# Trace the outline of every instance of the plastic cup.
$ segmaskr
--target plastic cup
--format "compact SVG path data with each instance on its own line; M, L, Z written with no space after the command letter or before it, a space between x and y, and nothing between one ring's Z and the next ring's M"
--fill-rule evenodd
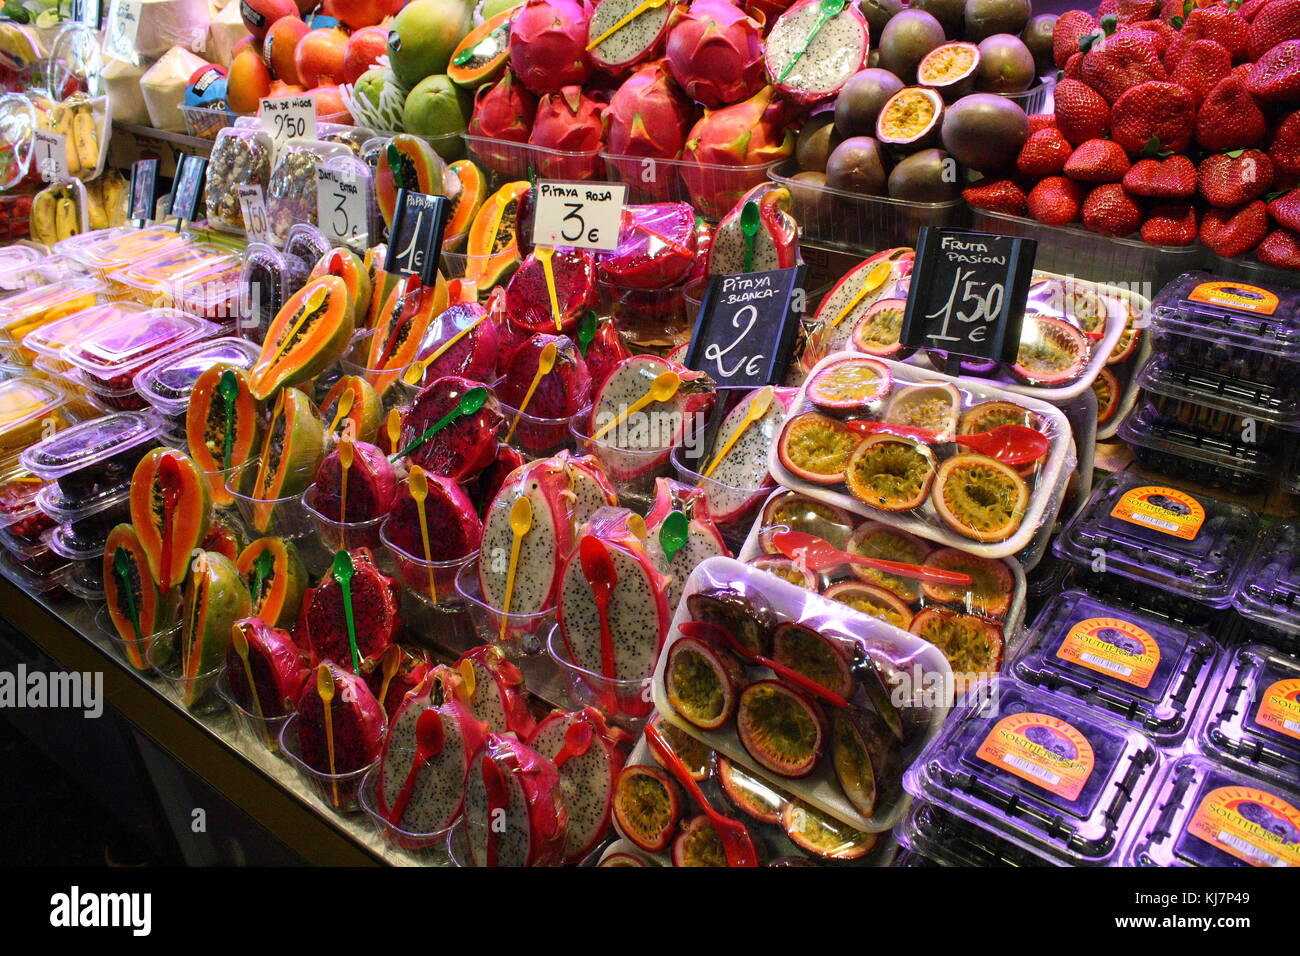
M448 280L480 277L485 274L493 256L482 254L471 254L464 252L444 249L441 254L441 260L443 275ZM479 282L478 296L481 301L491 289L490 285Z
M584 668L571 661L557 625L551 628L546 640L547 653L568 678L570 695L575 709L591 706L602 712L606 718L634 733L639 733L655 709L651 692L652 676L636 679L615 679Z
M314 508L311 503L315 487L314 482L301 496L303 509L313 524L320 543L328 551L332 553L345 549L350 551L362 546L376 551L380 542L380 526L387 516L382 514L375 518L362 521L342 522L333 519Z
M347 351L339 360L339 367L343 374L358 376L364 379L377 389L380 395L385 413L400 399L402 393L393 387L401 381L411 363L380 368L369 367L369 351L372 339L375 334L373 330L365 330L354 337Z
M454 866L461 868L471 868L476 866L470 855L468 839L468 828L463 815L458 817L446 834L445 841L445 851Z
M519 421L507 443L531 458L543 458L552 456L561 450L574 448L574 438L571 427L577 415L560 418L544 418L521 412L502 403L501 410L506 419L507 431L518 415Z
M223 668L217 679L216 692L225 701L235 718L236 726L249 742L265 747L272 754L280 755L279 739L282 728L292 714L292 711L281 715L261 716L245 709L235 698L229 682L228 668Z
M108 607L105 603L95 614L95 622L99 630L112 644L119 657L131 667L141 673L151 674L155 671L148 658L148 652L156 640L170 641L174 644L180 633L181 628L180 624L174 624L153 634L144 636L144 661L143 666L136 664L130 656L129 647L137 642L133 639L125 640L119 635L109 616Z
M741 488L704 476L692 468L700 462L686 463L682 448L678 447L672 450L671 460L678 479L681 483L702 489L709 507L709 511L733 554L739 553L747 537L754 518L773 487L772 483L753 488ZM731 512L735 515L719 521L717 515ZM712 457L712 453L702 456L706 467Z
M650 351L666 353L689 340L695 320L699 312L698 301L691 303L686 296L686 284L655 290L621 288L605 280L597 280L597 287L600 314L615 315L619 330L637 351Z
M578 455L592 454L604 467L623 505L638 511L646 511L653 502L655 479L672 474L670 457L672 446L643 450L630 450L619 447L604 438L594 439L590 433L590 408L586 408L573 417L570 428Z
M285 721L280 734L280 752L310 785L316 794L326 806L340 814L353 813L360 809L359 794L362 781L366 774L378 764L379 758L363 767L346 773L334 774L318 771L307 764L301 753L298 736L299 716L296 712Z
M205 471L204 474L208 481L214 507L218 509L233 508L236 501L226 486L236 477L237 471L242 465L233 465L229 468L225 468L212 471ZM182 449L188 452L188 441ZM183 427L180 434L184 435Z
M388 535L389 521L384 519L379 528L379 538L392 559L400 581L424 603L439 606L461 604L461 598L456 586L457 573L468 562L477 560L478 554L477 550L459 558L444 560L426 560L420 555L412 554L393 542ZM430 572L432 572L436 602L430 595Z
M185 674L179 646L182 627L178 624L168 631L156 634L145 657L154 672L162 678L182 704L194 715L209 715L218 713L224 708L224 701L216 691L217 679L224 667L224 660L221 666L190 676ZM170 635L172 639L164 639Z
M304 507L301 491L283 497L264 499L253 497L238 490L241 486L251 488L256 471L260 464L260 458L254 458L232 470L225 487L230 495L241 518L257 536L277 536L296 540L312 534L315 528Z
M485 601L479 581L479 560L466 562L456 574L456 589L466 604L476 633L481 641L501 647L510 656L532 656L541 653L547 632L555 623L557 609L551 608L532 614L505 613Z
M378 809L379 768L377 763L365 774L358 792L358 802L380 840L387 845L404 851L420 864L445 861L447 836L452 827L430 833L418 832L406 830L390 822Z

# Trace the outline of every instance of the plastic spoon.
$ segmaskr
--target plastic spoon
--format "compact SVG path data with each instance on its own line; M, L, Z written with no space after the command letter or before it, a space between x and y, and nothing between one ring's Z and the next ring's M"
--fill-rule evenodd
M400 666L402 658L401 648L396 644L390 644L381 655L381 670L383 678L377 700L383 708L390 684Z
M404 188L405 184L402 172L401 154L396 145L390 142L387 147L387 154L390 171L393 177L395 188L400 189Z
M258 603L261 599L262 587L268 575L274 570L274 557L269 549L264 549L256 558L253 565L253 582L250 592L254 609L258 609Z
M120 547L115 550L114 557L114 570L121 582L122 588L127 597L129 614L135 636L137 651L140 655L140 660L143 664L144 656L143 638L140 627L139 611L136 606L134 593L130 581L129 558L125 549Z
M160 553L160 590L164 592L169 591L173 583L170 578L171 562L173 543L174 512L179 502L180 492L180 478L179 467L174 457L169 454L162 457L158 465L158 479L163 489L163 526L161 530Z
M376 370L386 369L389 362L402 341L401 332L408 327L410 321L418 311L420 306L420 294L422 287L418 274L414 273L407 276L401 298L401 303L398 318L393 322L392 331L373 365Z
M847 316L853 312L868 294L881 286L888 279L892 269L891 262L880 262L870 270L862 285L849 302L830 323L831 328L837 327Z
M1000 426L986 432L952 436L951 441L992 457L1001 462L1010 465L1025 464L1042 458L1050 449L1050 440L1039 431L1021 425L1009 424ZM893 434L929 444L937 443L939 436L935 431L917 426L911 426L878 421L859 420L846 423L849 430L859 434Z
M534 249L534 258L542 265L553 319L557 333L562 331L562 319L560 313L552 262L554 251L552 246L538 245Z
M347 524L346 511L348 480L350 469L354 461L355 447L353 441L349 439L344 439L339 444L339 457L341 469L340 494L340 505L339 524Z
M673 558L686 544L688 539L689 523L687 517L683 512L674 510L666 516L660 528L659 535L659 542L666 561L671 562Z
M800 58L804 56L813 41L827 22L840 14L846 6L846 0L820 0L818 17L802 45L786 65L778 77L778 83L784 81Z
M658 728L653 723L647 725L644 732L646 741L655 754L691 795L712 823L722 843L729 867L757 867L758 859L752 838L744 824L715 810L702 791L694 778Z
M396 408L392 408L387 414L385 424L385 428L389 443L390 448L397 449L399 445L402 420L400 411Z
M740 642L729 629L713 623L700 621L685 621L678 625L678 631L684 636L723 645L737 655L771 670L779 677L797 686L837 707L844 708L849 706L848 701L844 698L800 673L778 662L752 651Z
M328 764L331 778L336 777L335 749L331 707L335 694L335 685L333 676L327 663L323 663L318 666L316 683L318 694L322 701L326 730ZM340 803L337 780L331 779L332 803L337 807Z
M599 440L608 432L634 414L653 402L662 403L671 399L677 392L681 383L680 376L675 371L666 371L659 374L652 383L648 391L599 429L591 436L592 440Z
M440 754L445 746L445 733L440 714L433 707L422 711L417 719L415 731L416 747L412 763L399 793L391 808L387 818L388 822L394 826L398 826L410 800L420 772L430 759Z
M350 553L345 549L341 549L336 554L332 563L331 574L341 589L347 629L354 673L359 675L360 657L357 641L350 583L354 574L354 566Z
M561 768L572 757L585 755L589 750L594 737L594 732L590 724L584 719L577 719L566 728L561 748L552 761L557 768Z
M223 401L225 417L225 428L223 458L223 468L229 471L233 450L233 435L235 411L235 402L238 396L239 389L236 375L232 369L226 369L221 374L218 380L217 391Z
M708 479L725 457L732 449L743 435L747 429L762 418L770 408L774 395L774 388L769 385L758 392L750 403L744 417L737 428L723 446L703 472L702 477Z
M592 535L585 535L580 542L579 554L582 571L590 587L597 608L600 636L601 672L610 680L618 680L617 665L609 619L609 604L618 580L617 572L607 548L600 539ZM610 690L604 694L606 709L612 713L617 712L617 702Z
M509 443L522 417L529 405L542 379L551 372L557 359L557 349L555 343L549 341L540 352L538 360L538 367L522 400L514 418L504 438L504 443Z
M327 433L331 435L335 434L340 425L350 413L354 404L355 396L351 389L343 392L340 396L334 417L331 423Z
M478 386L463 393L457 405L441 419L427 429L406 447L391 457L392 462L408 455L457 419L465 415L474 414L482 408L488 397L488 389L482 386Z
M815 572L827 571L849 563L888 572L901 577L937 584L968 588L973 584L970 576L963 573L920 565L866 557L837 549L827 541L809 533L797 531L781 531L773 534L772 541L777 550Z
M760 211L756 201L750 199L742 209L740 219L741 232L744 238L744 272L748 273L752 271L755 249L755 241L760 222Z
M274 366L297 338L300 331L307 321L323 304L328 294L327 290L323 285L318 287L309 295L304 303L301 314L285 337L281 339L271 360L264 365L268 369Z
M522 539L531 529L533 518L531 500L522 495L513 502L509 518L509 522L512 533L511 551L507 571L506 587L500 617L499 642L504 643L508 624L508 618Z
M263 739L268 749L275 750L265 720L265 719L249 659L249 648L246 635L237 622L232 627L231 642L241 661L245 677Z
M430 602L436 607L438 601L434 571L432 566L431 547L427 524L426 501L428 490L427 477L423 469L417 465L412 465L408 477L408 483L412 498L415 502L422 541L423 555L428 571Z
M639 16L648 11L663 6L668 0L643 0L605 31L587 44L586 51L590 52L614 34L626 26Z
M488 313L484 313L462 329L437 348L433 353L426 358L414 363L404 376L404 380L409 385L415 385L421 380L429 365L436 361L453 346L482 322L489 317Z
M585 360L591 344L596 336L598 321L597 313L593 310L588 310L581 318L577 331L577 339L580 352Z
M267 427L260 450L258 472L254 483L253 498L260 500L265 500L267 473L269 468L271 439L275 430L274 425L276 420L283 412L286 393L286 389L282 389L278 392L271 416L271 427Z

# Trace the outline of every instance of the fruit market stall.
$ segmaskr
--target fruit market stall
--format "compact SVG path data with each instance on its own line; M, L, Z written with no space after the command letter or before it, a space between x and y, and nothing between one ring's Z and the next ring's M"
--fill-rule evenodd
M1167 866L1300 864L1298 568L1300 263L1300 1L1104 0L1096 9L1035 9L1028 0L483 0L116 1L72 15L34 0L0 30L0 597L9 619L66 669L106 671L111 706L305 861L474 866Z

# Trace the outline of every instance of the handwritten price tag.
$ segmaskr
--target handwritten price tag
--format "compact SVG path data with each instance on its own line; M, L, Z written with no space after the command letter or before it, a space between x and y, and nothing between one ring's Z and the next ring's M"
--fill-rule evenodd
M433 285L437 275L443 232L450 204L445 197L412 192L403 189L399 191L390 235L384 270L398 276L417 274L424 285Z
M705 372L722 388L750 388L777 383L791 359L805 301L803 286L806 266L798 266L790 269L710 277L685 361L687 368Z
M607 251L615 249L618 242L627 190L626 184L599 182L567 182L542 180L537 183L537 200L534 221L533 239L535 245L579 247Z
M111 57L130 63L137 62L136 43L140 23L141 3L136 0L114 0L110 9L108 24L105 35L104 52Z
M261 125L271 136L277 145L288 139L315 139L317 135L315 104L311 97L303 96L289 97L265 98L260 101L261 109Z
M67 160L65 135L45 130L36 130L34 136L34 159L38 173L45 182L55 182L69 177Z
M269 224L262 187L258 184L243 185L238 188L238 195L247 237L251 240L268 242L270 233Z
M318 181L317 198L317 221L319 227L326 237L347 243L359 237L364 241L369 230L364 184L358 177L345 170L320 166L317 170Z

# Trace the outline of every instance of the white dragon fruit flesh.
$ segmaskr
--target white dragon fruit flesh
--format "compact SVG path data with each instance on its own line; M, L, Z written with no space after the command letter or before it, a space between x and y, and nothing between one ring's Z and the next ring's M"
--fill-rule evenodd
M644 9L632 19L590 50L588 54L595 65L612 73L621 73L635 64L654 56L661 50L669 27L676 19L676 4L664 3ZM644 7L642 0L601 0L591 15L588 31L589 43L604 34L637 8Z
M852 76L866 65L870 45L868 24L857 4L851 3L844 6L840 13L824 22L814 36L813 31L821 16L821 0L800 0L777 19L766 38L765 59L768 81L796 102L809 105L827 100L834 96Z
M768 469L768 451L778 440L797 391L792 388L775 388L771 403L764 415L745 429L719 462L703 485L710 514L721 524L730 524L743 519L767 495L774 483ZM748 395L726 415L718 431L711 450L704 458L711 463L737 432L758 392L754 391Z
M457 698L465 704L474 716L494 732L515 734L526 740L533 732L535 721L528 707L524 678L516 665L508 660L500 647L483 645L465 652L454 667L437 671L444 699Z
M798 224L791 214L791 195L785 187L765 182L746 192L717 225L710 248L708 268L709 275L722 275L790 268L797 264L800 257ZM759 211L759 227L753 238L752 256L746 261L746 240L741 223L743 210L750 201L756 203Z
M914 250L907 247L897 247L879 252L853 268L824 296L816 311L813 325L824 332L814 334L799 362L806 374L822 357L851 347L853 329L872 306L880 300L907 295L899 286L910 277L915 255ZM890 274L881 284L870 290L853 304L875 268L882 262L890 263ZM832 329L831 325L851 303L853 307Z
M668 478L656 478L654 503L645 520L648 531L646 546L655 566L666 577L667 601L670 612L676 608L681 597L687 577L700 562L715 556L732 556L712 517L704 492ZM674 511L681 511L687 518L687 542L668 560L659 535L665 520Z
M512 736L489 734L484 747L472 761L466 779L464 814L470 863L476 866L558 866L564 859L568 815L561 792L559 772L554 764Z

